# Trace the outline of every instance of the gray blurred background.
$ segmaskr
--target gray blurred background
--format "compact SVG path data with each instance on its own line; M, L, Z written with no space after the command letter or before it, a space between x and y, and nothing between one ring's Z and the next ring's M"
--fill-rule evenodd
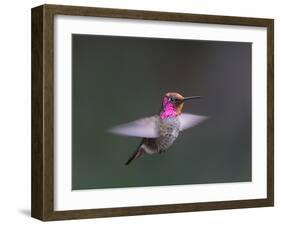
M148 186L213 183L251 181L251 43L186 40L104 36L72 34L72 172L72 189L110 188L119 187ZM204 98L185 104L184 111L191 113L209 116L208 120L196 127L182 132L177 140L166 153L153 155L146 155L132 162L127 168L124 164L139 144L140 138L118 136L107 133L107 129L113 126L158 113L163 95L169 91L178 92L185 96L199 95Z

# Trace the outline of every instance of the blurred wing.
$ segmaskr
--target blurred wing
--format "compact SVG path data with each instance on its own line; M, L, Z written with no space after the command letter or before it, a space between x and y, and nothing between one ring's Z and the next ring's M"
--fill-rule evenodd
M180 131L182 131L186 129L188 129L194 126L195 126L200 123L207 119L207 117L205 116L196 115L184 113L183 113L179 116L180 124Z
M108 131L115 134L119 135L128 136L140 137L147 138L155 138L159 136L158 133L159 117L160 116L156 115L155 116L144 118L130 122L125 124L119 125L109 129Z

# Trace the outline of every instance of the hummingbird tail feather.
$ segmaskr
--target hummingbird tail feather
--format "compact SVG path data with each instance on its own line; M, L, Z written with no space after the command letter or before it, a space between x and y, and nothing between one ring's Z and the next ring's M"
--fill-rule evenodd
M133 154L128 160L125 164L125 165L129 165L133 160L139 158L143 153L144 152L142 148L138 148L140 149L136 149L138 150L133 153Z

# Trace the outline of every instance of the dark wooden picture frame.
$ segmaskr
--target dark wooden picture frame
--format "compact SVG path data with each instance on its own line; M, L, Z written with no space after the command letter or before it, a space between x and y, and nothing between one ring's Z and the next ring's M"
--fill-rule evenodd
M250 18L240 17L218 16L175 13L144 11L82 7L54 5L43 5L32 9L32 122L32 188L31 213L32 217L45 221L56 220L89 218L152 214L194 211L228 209L273 206L274 204L274 23L273 19ZM145 206L114 208L88 209L84 209L64 211L54 211L54 155L53 148L54 118L53 114L54 110L54 82L53 78L54 74L54 15L93 16L98 17L121 18L147 20L170 21L233 25L264 27L267 28L267 198L263 199L255 199L232 201L225 201L194 203L184 203L164 205Z

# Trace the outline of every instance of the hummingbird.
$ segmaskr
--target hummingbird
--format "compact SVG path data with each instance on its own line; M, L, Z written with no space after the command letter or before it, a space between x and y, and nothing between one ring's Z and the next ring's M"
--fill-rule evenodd
M192 127L203 121L208 117L204 116L186 113L182 113L184 103L190 100L197 99L201 96L196 96L184 97L178 93L174 92L168 92L163 97L161 106L159 114L148 117L143 118L124 124L119 125L107 130L112 133L119 135L128 136L141 137L142 139L139 145L136 150L124 165L129 165L133 160L137 159L144 154L151 154L162 153L168 150L177 138L180 132L184 130Z

